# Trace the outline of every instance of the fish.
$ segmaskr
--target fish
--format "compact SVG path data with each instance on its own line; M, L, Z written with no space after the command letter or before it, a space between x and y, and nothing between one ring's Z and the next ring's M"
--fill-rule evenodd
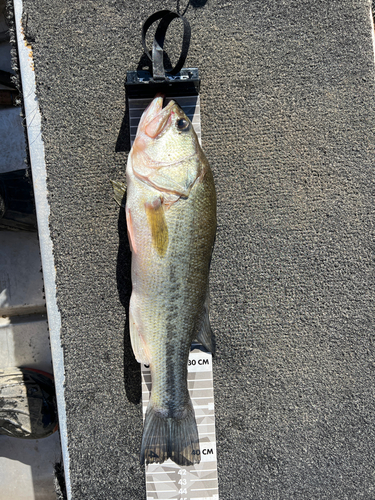
M187 370L190 347L194 338L213 353L213 336L209 318L209 272L216 231L216 194L212 170L202 150L192 123L177 103L172 100L163 108L163 96L156 96L142 115L126 167L127 192L125 209L129 242L132 255L131 269L132 287L129 309L129 328L133 352L139 362L150 366L152 383L150 398L145 417L139 463L162 463L169 458L181 467L200 462L199 438L194 410L187 386Z

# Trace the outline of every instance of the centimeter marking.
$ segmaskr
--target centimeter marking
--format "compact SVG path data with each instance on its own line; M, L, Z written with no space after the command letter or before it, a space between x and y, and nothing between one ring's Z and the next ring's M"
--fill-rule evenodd
M190 352L188 370L188 385L195 411L198 428L200 444L201 462L192 466L180 467L169 459L162 464L150 464L145 466L146 472L146 482L147 500L219 500L217 469L215 428L212 371L212 355L203 351L199 345L194 350ZM149 368L141 364L142 374L143 415L145 415L151 389ZM200 404L204 398L209 404ZM201 389L202 380L205 386ZM196 398L192 393L197 394Z

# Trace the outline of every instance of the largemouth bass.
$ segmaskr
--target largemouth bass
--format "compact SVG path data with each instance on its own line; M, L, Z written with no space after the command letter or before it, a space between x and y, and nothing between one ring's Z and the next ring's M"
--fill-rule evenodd
M163 97L156 97L142 115L135 140L127 162L127 189L126 216L129 240L132 253L132 292L129 311L129 321L132 347L137 360L150 366L152 381L151 395L145 418L140 457L141 463L161 463L170 458L177 464L184 466L199 462L199 440L194 411L187 387L187 365L191 342L196 338L212 352L212 333L209 321L208 302L209 269L216 231L216 196L212 172L201 148L191 122L179 106L172 100L163 109Z

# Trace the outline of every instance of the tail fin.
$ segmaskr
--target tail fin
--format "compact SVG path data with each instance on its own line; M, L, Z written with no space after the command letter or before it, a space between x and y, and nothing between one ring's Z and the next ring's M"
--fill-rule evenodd
M200 456L199 439L195 415L191 402L184 412L187 415L181 419L168 417L164 417L160 412L156 411L150 401L146 412L140 458L141 464L147 463L162 463L170 457L177 464L181 466L188 466L200 462Z

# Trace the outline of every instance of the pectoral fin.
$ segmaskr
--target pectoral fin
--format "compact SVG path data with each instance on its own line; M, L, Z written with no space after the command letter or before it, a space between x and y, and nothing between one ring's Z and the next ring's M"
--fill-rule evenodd
M157 198L151 202L145 203L145 207L147 218L148 224L150 228L152 237L152 242L154 247L162 258L165 254L168 246L168 229L167 225L163 206L160 198Z

